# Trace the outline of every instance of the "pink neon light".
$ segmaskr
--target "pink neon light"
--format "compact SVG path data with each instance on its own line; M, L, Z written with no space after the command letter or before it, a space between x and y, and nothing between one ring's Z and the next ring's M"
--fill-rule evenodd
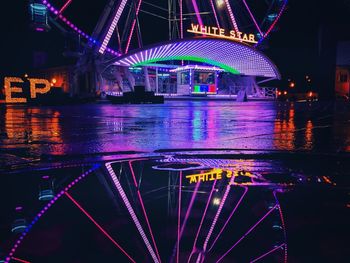
M192 0L192 2L194 9L198 22L200 26L203 26L203 24L200 14L198 6L196 0Z
M261 36L263 35L263 34L256 20L249 7L247 3L246 4L246 0L242 0L251 17L253 21Z
M275 26L277 22L278 22L286 7L288 1L286 0L285 0L283 5L277 17L270 27L267 31L264 36L264 38L268 35Z
M180 10L180 37L182 40L183 36L183 0L179 0Z
M236 247L248 234L254 230L256 226L257 226L271 213L279 206L277 205L276 205L271 209L255 224L235 243L232 247L219 258L216 262L217 263L221 261L226 255L230 253L230 251Z
M179 263L179 257L180 239L180 235L181 217L181 207L182 197L182 171L180 171L179 176L179 189L178 212L178 218L177 235L177 247L176 258L176 262Z
M138 198L141 205L144 216L150 233L152 241L156 251L159 261L161 261L160 256L158 249L153 233L146 210L144 204L139 188L136 178L133 168L132 163L134 161L129 161L129 165L133 179L135 187L136 187L137 191Z
M285 246L284 242L283 244L267 252L255 259L249 262L252 263L256 262L272 253L277 250L284 246Z
M206 252L207 246L213 231L216 225L218 219L221 213L223 207L226 201L228 195L231 189L231 185L234 181L235 176L232 176L229 184L226 188L225 192L222 199L216 214L214 218L211 226L208 232L208 234L206 238L204 243L203 248L204 253Z
M120 183L120 182L117 177L111 166L111 163L106 163L106 167L112 180L118 191L129 213L145 244L154 262L158 263L159 261L147 237L136 215L134 210L131 205L130 202L127 197L125 192Z
M231 6L229 2L229 0L225 0L226 6L230 16L230 18L236 32L237 31L238 33L239 29L238 26L236 22L236 20L233 13Z
M248 190L248 187L245 186L244 189L245 189L244 192L241 197L237 203L235 207L230 214L224 225L221 229L217 236L214 240L210 248L209 247L209 251L211 251L217 241L226 227L229 222L239 206L242 201Z
M67 192L65 192L65 195L81 210L90 220L111 242L127 256L131 262L136 262L118 243L97 223L94 219L79 203Z
M14 257L12 257L12 259L18 261L19 262L26 263L30 263L32 262L28 261Z
M63 13L66 8L71 4L72 0L68 0L59 11L58 14L59 14Z
M128 38L127 45L125 51L125 53L129 53L128 52L130 45L131 40L134 30L136 23L136 17L133 21L133 22L130 34ZM136 16L138 16L138 15L142 1L143 0L140 0L137 7L136 12Z
M286 227L282 210L277 196L277 192L275 190L273 193L277 204L282 224L283 230L285 241L286 242L287 242L287 238ZM287 263L288 259L288 250L287 243L285 243L285 249L284 247L285 253L285 255L284 262Z
M119 6L116 14L109 28L105 37L99 50L99 51L102 55L105 51L110 40L115 29L116 28L123 11L127 2L127 0L122 0L122 1Z
M213 0L210 0L210 2L213 12L216 22L218 28L220 28L220 25L216 11L215 6L213 2Z
M216 179L213 183L213 185L207 201L205 209L200 222L194 242L192 250L188 259L188 261L189 263L192 256L196 249L196 246L199 235L201 229L207 212L211 199L212 195L213 195L214 191L217 181Z

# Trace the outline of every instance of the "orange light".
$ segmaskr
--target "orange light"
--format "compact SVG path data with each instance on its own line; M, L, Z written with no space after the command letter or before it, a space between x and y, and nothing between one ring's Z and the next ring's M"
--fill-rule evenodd
M282 94L280 90L278 93L278 95L281 95Z
M290 88L294 88L295 87L295 83L293 82L292 81L289 85Z
M53 85L54 84L58 83L57 82L57 81L54 77L52 80Z
M284 91L284 95L287 95L287 91Z
M309 97L312 97L313 96L313 92L309 92Z

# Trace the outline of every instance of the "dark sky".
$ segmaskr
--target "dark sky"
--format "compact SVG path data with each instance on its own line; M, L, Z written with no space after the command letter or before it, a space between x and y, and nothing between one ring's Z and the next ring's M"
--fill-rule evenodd
M278 24L278 30L272 34L268 42L268 47L265 51L274 61L281 70L283 75L295 74L308 71L312 72L317 54L317 33L320 24L332 25L334 32L334 38L344 35L347 39L350 29L350 0L323 1L309 0L289 0L288 9ZM32 64L33 51L48 51L48 66L55 66L72 63L72 61L63 58L62 54L65 42L62 33L54 27L49 33L35 33L29 29L28 0L10 0L2 4L1 28L2 32L1 48L2 52L1 65L1 75L16 75L31 70ZM67 11L66 16L72 19L80 27L90 33L99 17L107 0L73 0L73 4ZM159 19L155 19L141 14L142 22L142 32L145 44L166 38L167 23ZM166 6L166 0L162 1L148 0L162 6ZM55 3L62 3L64 0L51 0ZM158 29L154 30L154 24L158 25Z

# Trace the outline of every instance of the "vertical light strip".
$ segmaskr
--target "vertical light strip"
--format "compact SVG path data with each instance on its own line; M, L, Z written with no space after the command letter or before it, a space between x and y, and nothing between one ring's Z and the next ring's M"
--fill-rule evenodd
M274 196L274 197L278 206L278 208L282 224L285 244L284 248L285 252L284 262L287 263L288 259L288 255L287 238L286 227L284 219L284 217L279 201L277 196L277 192L275 191L273 192Z
M217 263L223 260L223 259L226 255L230 253L230 251L236 247L242 240L258 226L264 219L278 207L278 205L276 205L268 211L264 216L245 233L234 245L219 258L216 262Z
M109 28L105 37L99 50L99 51L102 55L105 51L110 40L115 29L123 11L128 0L122 0L119 6L116 14Z
M134 30L134 29L136 25L136 20L137 22L136 16L135 18L133 21L130 34L128 38L127 45L125 51L125 53L129 53L128 52L130 45L131 40ZM137 17L138 15L142 1L143 0L139 0L139 1L136 11L136 15Z
M215 7L213 0L210 0L211 7L213 11L214 16L216 21L217 27L220 28L220 24L218 18Z
M277 250L285 246L284 242L283 244L279 245L281 246L276 247L273 249L267 252L255 259L249 262L252 263L256 262L272 253Z
M231 219L234 214L242 201L248 190L248 187L244 186L244 192L241 197L237 203L235 207L230 214L224 225L221 229L217 236L213 242L210 248L209 249L210 252L214 246L219 238L220 238L222 233Z
M236 32L239 32L239 29L235 18L230 4L229 1L230 0L225 0L226 6L230 16L231 21Z
M136 263L136 262L121 246L105 231L94 219L76 200L67 192L65 192L65 195L81 210L96 227L121 251L124 255L128 257L130 261Z
M159 261L147 237L129 201L124 190L123 189L116 175L111 166L111 163L106 163L106 167L112 180L116 187L129 213L145 244L154 262L159 263Z
M134 161L129 161L129 168L130 168L134 183L135 187L136 187L137 191L138 198L141 205L144 216L152 239L153 244L157 254L159 261L161 261L160 259L160 255L158 249L153 233L149 220L144 204L141 194L139 189L140 189L138 184L136 178L133 168L132 163Z
M242 0L244 4L252 19L255 25L261 36L263 36L264 35L260 28L260 27L257 22L248 5L246 1L247 0Z
M181 211L182 193L182 171L180 171L179 176L179 186L178 209L178 215L177 232L177 243L176 258L176 262L179 263L179 259L180 241L180 235L181 217Z
M200 26L203 26L203 22L201 18L200 13L196 0L192 0L192 2L194 9L198 22Z
M183 39L183 0L179 0L180 10L180 38Z

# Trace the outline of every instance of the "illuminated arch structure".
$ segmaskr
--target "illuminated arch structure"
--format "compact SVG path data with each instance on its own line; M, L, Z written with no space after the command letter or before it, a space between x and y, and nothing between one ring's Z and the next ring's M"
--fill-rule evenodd
M174 60L183 60L200 62L219 67L230 73L249 76L256 76L269 78L280 79L281 76L277 68L272 61L260 52L252 47L241 43L220 39L215 39L207 38L205 39L193 39L170 41L136 50L125 55L115 59L114 64L120 66L134 67L139 66L149 65L153 63Z

